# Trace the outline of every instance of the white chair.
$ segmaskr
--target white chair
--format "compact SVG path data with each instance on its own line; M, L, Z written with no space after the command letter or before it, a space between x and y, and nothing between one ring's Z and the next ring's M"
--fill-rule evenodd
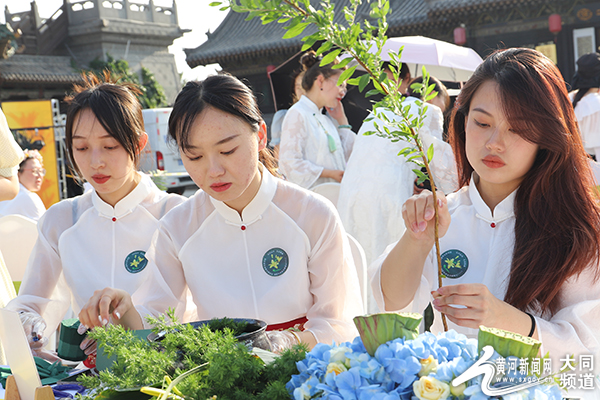
M340 189L341 184L336 182L326 182L328 183L323 183L315 186L311 188L312 191L321 195L329 199L337 208L337 205Z
M366 257L363 249L359 242L355 238L349 234L347 234L358 276L359 284L361 293L361 297L363 305L364 310L367 310L368 281L367 272L367 266Z
M7 268L13 282L20 282L23 278L28 259L38 237L37 222L33 220L20 215L7 215L0 218L0 251L4 259Z

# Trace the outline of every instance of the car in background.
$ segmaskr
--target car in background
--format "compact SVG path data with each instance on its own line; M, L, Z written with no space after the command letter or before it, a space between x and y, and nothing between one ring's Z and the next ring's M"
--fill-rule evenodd
M198 189L184 167L177 145L171 142L168 135L168 120L173 108L156 108L142 110L145 128L148 135L148 142L140 159L140 170L153 176L157 185L168 192L180 194L194 192Z

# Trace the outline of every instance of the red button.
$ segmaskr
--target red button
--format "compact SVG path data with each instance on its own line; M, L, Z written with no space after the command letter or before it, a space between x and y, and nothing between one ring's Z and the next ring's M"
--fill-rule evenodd
M495 223L491 223L490 227L491 225L491 228L495 228L496 226L496 224Z
M112 220L114 222L116 222L117 219L115 218L117 217L113 217Z
M241 228L241 230L246 230L246 226L244 225L242 225Z

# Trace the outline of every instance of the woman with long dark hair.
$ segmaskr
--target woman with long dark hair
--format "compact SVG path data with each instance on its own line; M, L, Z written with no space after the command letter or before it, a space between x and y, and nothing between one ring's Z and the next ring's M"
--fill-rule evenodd
M600 253L600 207L592 187L592 176L564 81L555 65L539 52L529 49L510 49L493 53L477 70L462 90L453 113L450 129L450 139L457 161L460 190L445 198L441 192L438 204L434 205L432 192L426 191L408 200L404 205L403 216L407 229L403 237L372 269L373 292L384 310L409 309L422 312L431 300L436 311L436 320L431 331L441 330L440 311L449 318L449 327L473 336L480 325L499 328L542 340L542 354L550 353L553 372L557 372L568 354L577 358L582 355L600 356L600 291L598 262ZM434 206L438 208L443 278L443 288L437 289L438 272L434 248Z

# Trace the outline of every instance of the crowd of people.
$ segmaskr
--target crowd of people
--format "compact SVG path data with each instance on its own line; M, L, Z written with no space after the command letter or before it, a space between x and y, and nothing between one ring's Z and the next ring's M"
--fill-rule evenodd
M600 146L600 132L589 119L599 116L600 58L596 53L581 59L571 96L557 67L538 51L520 48L496 51L481 64L461 90L451 112L448 132L444 134L444 116L450 102L445 86L432 76L436 97L429 99L419 136L426 148L433 146L432 173L438 190L436 202L431 191L416 187L415 165L397 154L411 144L363 134L374 129L375 120L364 123L357 135L351 130L341 102L347 88L338 80L344 68L333 68L338 60L323 66L314 51L305 53L293 78L297 100L280 119L277 161L268 148L268 130L251 89L234 77L224 74L186 84L178 95L169 120L169 136L179 147L183 164L200 190L189 199L164 193L135 168L147 140L135 87L89 75L68 99L66 142L73 168L94 190L51 206L38 221L39 238L31 256L19 294L6 307L19 312L33 351L38 354L71 305L86 330L112 323L135 329L147 327L146 316L162 314L171 307L182 321L229 316L265 320L275 352L303 341L307 346L352 340L357 334L351 318L367 311L409 311L422 313L431 302L435 317L431 332L441 332L441 312L447 316L451 328L472 337L480 325L504 329L537 339L556 362L567 353L600 355L600 205L590 158ZM18 193L17 174L23 191L33 192L44 174L42 160L29 152L25 158L2 129L0 198L7 199ZM372 302L363 305L347 232L359 239L367 254ZM418 80L402 69L400 91L406 90L405 104L414 114L424 100L410 88ZM324 182L341 182L338 206L308 189ZM444 285L439 289L434 243L434 208L438 215Z

